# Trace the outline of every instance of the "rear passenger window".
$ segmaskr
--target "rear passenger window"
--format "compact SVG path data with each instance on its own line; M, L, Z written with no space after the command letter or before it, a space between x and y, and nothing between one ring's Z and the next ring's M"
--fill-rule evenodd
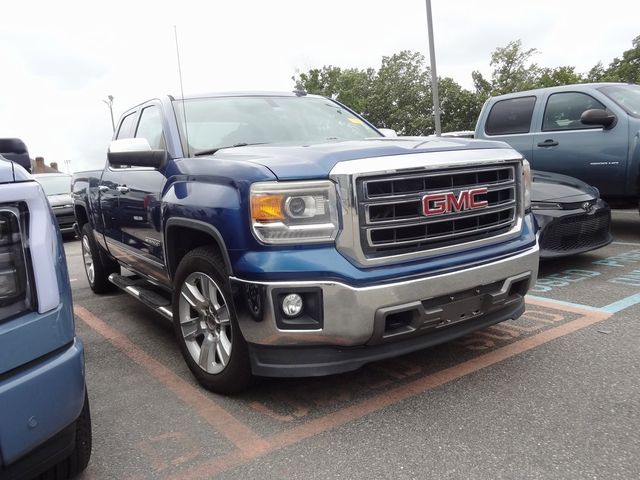
M536 100L536 96L528 96L503 100L496 102L493 106L488 117L485 128L485 132L489 135L499 135L518 134L529 133L532 116Z
M165 149L165 143L163 135L162 120L160 109L156 106L151 106L143 109L138 125L135 137L138 138L145 138L152 149Z
M135 112L129 114L123 118L118 129L118 132L115 139L133 138L133 132L135 117L136 117Z
M590 125L586 125L581 122L581 116L584 111L591 109L607 109L601 103L589 95L577 92L553 93L549 98L545 110L542 129L544 131L569 130L592 128L601 128L601 127Z

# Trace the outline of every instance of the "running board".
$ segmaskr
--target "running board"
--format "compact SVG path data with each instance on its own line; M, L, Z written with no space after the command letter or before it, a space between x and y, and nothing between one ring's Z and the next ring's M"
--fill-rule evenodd
M171 304L170 300L163 295L154 290L145 286L146 282L138 278L134 277L119 275L114 273L108 276L109 281L120 289L127 293L158 313L165 318L172 321L173 319Z

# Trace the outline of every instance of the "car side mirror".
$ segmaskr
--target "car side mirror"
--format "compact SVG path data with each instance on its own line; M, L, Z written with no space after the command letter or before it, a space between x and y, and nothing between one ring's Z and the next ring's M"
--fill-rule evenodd
M396 131L392 129L386 128L378 128L378 131L385 137L396 137L398 136Z
M581 116L581 122L586 125L596 125L601 126L606 129L611 127L616 123L617 118L614 114L602 109L590 109L583 112Z
M159 169L163 167L168 161L168 152L163 149L152 149L146 139L142 138L134 138L130 139L123 139L115 140L110 143L107 155L109 164L113 166L148 167Z
M2 138L0 141L0 153L3 157L20 165L29 172L31 172L31 162L27 148L22 140L15 138Z

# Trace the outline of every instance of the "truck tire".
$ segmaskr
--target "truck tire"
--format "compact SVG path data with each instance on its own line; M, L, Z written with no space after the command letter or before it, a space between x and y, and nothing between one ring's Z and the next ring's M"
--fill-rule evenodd
M252 378L247 345L241 333L235 315L225 264L217 251L210 247L199 247L186 254L179 264L176 272L172 302L174 330L183 356L189 368L201 385L213 392L224 394L238 393L248 386Z
M90 412L88 396L85 389L85 396L83 408L76 422L75 429L75 446L70 456L60 462L37 478L41 480L63 480L72 479L85 470L90 460L92 444L92 436Z
M120 274L120 267L118 263L106 256L97 244L94 237L93 230L87 222L82 228L81 233L81 245L85 272L89 285L93 292L99 294L113 292L117 287L108 280L109 275L113 273Z

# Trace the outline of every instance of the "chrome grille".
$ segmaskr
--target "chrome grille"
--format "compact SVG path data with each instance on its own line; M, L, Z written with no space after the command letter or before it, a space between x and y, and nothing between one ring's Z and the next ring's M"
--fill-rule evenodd
M517 196L516 165L502 164L494 166L447 170L388 176L379 176L360 178L357 183L358 207L361 246L366 256L375 257L430 249L490 237L510 230L517 220ZM487 202L487 207L426 216L423 212L423 197L428 194L451 193L457 197L464 191L477 188L486 188L488 192L478 195L477 200Z

